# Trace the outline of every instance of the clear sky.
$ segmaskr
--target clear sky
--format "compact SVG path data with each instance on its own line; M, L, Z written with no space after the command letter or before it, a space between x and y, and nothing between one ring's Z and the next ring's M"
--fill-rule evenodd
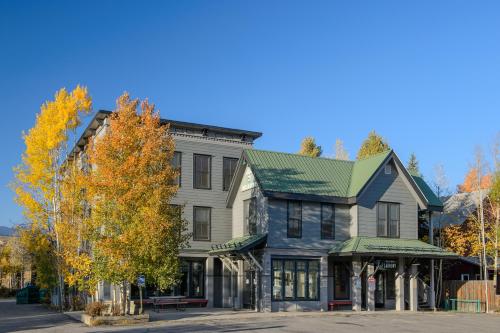
M500 127L500 2L496 1L203 1L0 1L0 99L1 103L0 226L22 222L20 211L11 200L13 196L7 185L12 178L12 167L19 163L23 147L21 132L31 127L41 104L63 86L71 90L78 83L88 86L96 109L112 109L118 96L125 90L135 97L151 99L166 118L260 131L265 135L255 143L257 148L290 152L296 152L304 135L313 135L324 149L326 155L331 155L336 138L343 139L352 159L369 131L374 129L386 138L405 163L410 153L415 151L426 179L432 179L434 165L443 163L452 187L461 181L471 161L475 145L481 144L487 152Z

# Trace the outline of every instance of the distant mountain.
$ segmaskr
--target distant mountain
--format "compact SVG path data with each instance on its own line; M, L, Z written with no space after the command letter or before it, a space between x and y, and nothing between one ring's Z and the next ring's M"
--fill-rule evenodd
M12 236L14 233L14 229L9 227L1 226L0 227L0 236Z

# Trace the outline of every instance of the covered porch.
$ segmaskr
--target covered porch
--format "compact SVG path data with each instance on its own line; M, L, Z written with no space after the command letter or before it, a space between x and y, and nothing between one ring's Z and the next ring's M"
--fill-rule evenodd
M329 252L329 305L349 305L354 311L382 309L392 309L398 311L410 310L417 311L420 303L426 302L430 307L434 307L434 291L428 286L425 294L423 289L425 285L420 276L422 266L426 266L432 260L453 258L457 256L440 248L415 239L407 239L376 237L354 237L333 247Z

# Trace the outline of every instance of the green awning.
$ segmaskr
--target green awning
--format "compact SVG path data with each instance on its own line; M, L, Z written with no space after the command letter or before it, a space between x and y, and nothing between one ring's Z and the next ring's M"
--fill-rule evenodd
M333 247L328 253L332 255L345 256L361 255L368 256L384 256L411 257L434 258L454 258L459 256L455 254L439 247L428 244L417 239L385 238L386 237L353 237Z
M212 245L212 250L208 252L211 255L230 254L234 254L244 252L252 249L256 247L265 243L267 238L267 233L262 235L252 235L234 238L222 244Z

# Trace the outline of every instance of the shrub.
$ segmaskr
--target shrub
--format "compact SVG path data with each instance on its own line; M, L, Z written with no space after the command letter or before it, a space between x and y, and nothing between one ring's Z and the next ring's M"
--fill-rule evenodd
M104 304L101 302L94 302L90 303L86 306L85 313L93 317L98 316L102 316L104 311L108 308L108 305Z

